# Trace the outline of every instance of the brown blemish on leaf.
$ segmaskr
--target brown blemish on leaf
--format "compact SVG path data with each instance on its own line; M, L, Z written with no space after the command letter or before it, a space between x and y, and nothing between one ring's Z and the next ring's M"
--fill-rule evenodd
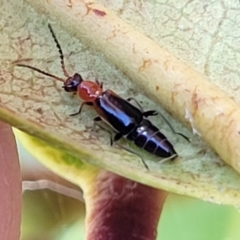
M196 153L199 155L205 155L207 153L207 149L201 149Z
M117 36L117 30L115 28L112 32L112 35L107 38L106 40L108 40Z
M85 15L83 16L87 16L92 9L92 8L88 6L93 4L91 3L92 2L88 3L85 5L87 10Z
M70 8L72 8L72 1L70 0L68 0L68 2L67 6Z
M197 95L198 97L197 93L194 93L192 96L192 103L196 111L198 108L198 102Z
M157 84L155 89L156 89L157 92L159 90L159 86Z
M34 59L32 58L21 58L23 59L18 59L12 62L12 64L16 64L24 62L30 62Z
M181 84L175 84L173 89L172 90L171 98L171 102L174 103L175 97L179 92L178 88L179 88L183 85Z
M143 70L151 65L152 62L151 59L143 59L143 64L139 67L139 71Z
M22 37L18 36L17 38L13 38L13 42L14 41L17 48L18 55L19 54L24 54L25 49L29 46L27 45L32 45L31 36L29 35L30 36Z
M43 110L40 108L36 109L36 110L39 114L43 114Z
M192 95L191 101L193 110L191 114L192 114L193 117L196 113L198 109L198 105L199 101L197 92L195 91L197 91L196 87Z

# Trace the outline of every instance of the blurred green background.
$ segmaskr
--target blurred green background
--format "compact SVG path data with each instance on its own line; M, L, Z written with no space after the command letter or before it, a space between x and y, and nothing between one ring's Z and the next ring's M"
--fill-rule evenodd
M158 239L169 240L184 240L188 239L193 240L236 240L240 239L240 228L239 230L240 215L238 210L228 206L222 206L187 197L170 194L167 200L159 223L158 232ZM84 218L85 212L83 203L79 201L71 199L65 196L46 190L27 192L24 195L23 219L22 226L22 240L39 240L44 239L65 240L69 239L74 240L84 240Z

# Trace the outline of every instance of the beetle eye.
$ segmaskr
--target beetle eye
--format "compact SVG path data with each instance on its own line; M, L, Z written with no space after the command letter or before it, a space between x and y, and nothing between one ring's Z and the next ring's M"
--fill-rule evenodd
M73 89L77 88L77 87L79 84L79 82L78 82L73 79L73 81L68 85Z
M64 87L65 91L70 92L76 92L77 91L78 83L77 83L73 81L69 83L64 85Z

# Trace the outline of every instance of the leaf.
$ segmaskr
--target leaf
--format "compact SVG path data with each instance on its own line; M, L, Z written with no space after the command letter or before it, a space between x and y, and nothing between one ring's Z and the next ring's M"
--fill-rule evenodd
M66 93L61 89L61 84L31 71L15 67L13 63L24 62L62 77L58 53L47 27L47 17L43 16L43 12L49 17L61 22L62 26L77 37L81 36L86 43L87 37L77 33L76 18L75 22L67 13L63 15L59 10L65 1L60 2L48 1L48 5L53 3L55 7L50 9L51 15L41 5L44 1L31 2L38 7L39 16L30 6L12 1L8 2L4 1L1 11L1 26L5 27L1 34L1 69L0 118L18 128L45 141L50 145L69 153L73 156L84 161L107 169L123 176L154 187L211 201L239 206L239 196L240 180L238 174L220 160L198 136L192 134L164 112L175 129L191 137L191 144L171 133L162 119L156 118L152 120L161 128L175 146L180 158L173 162L165 162L161 164L157 159L135 148L134 149L142 154L151 171L146 171L138 157L116 147L110 147L107 133L100 131L96 133L91 130L93 113L87 108L80 118L68 116L78 109L80 102L77 98ZM135 6L130 3L122 18L128 19L129 15L133 16L131 21L132 25L144 26L144 32L149 35L159 43L170 50L184 61L195 63L203 58L198 47L199 38L193 38L195 48L191 52L192 46L189 37L195 30L199 37L204 29L204 23L200 24L197 29L192 30L195 18L191 18L191 11L183 5L178 5L174 7L166 6L156 2ZM142 101L144 109L155 109L161 112L160 108L140 94L140 90L136 89L121 72L115 69L105 61L100 53L95 52L96 45L91 45L97 38L88 41L88 47L82 44L75 38L69 35L54 24L54 29L64 51L68 68L80 72L84 77L88 77L87 72L94 71L91 80L96 76L100 79L104 79L105 87L113 89L124 97L133 96ZM162 85L144 84L147 78L141 78L139 85L156 100L158 95L162 99L169 96L164 90L166 86ZM135 75L130 69L136 69L135 63L120 61L119 56L121 49L126 42L123 37L121 46L114 46L116 50L110 54L115 59L114 64L118 61L123 65L121 69L131 77ZM185 108L176 109L168 102L162 105L175 116L181 115L180 119L184 120ZM209 58L194 66L200 70L214 65L215 58L211 59L213 55L209 51ZM185 23L183 16L180 23L170 17L180 12L183 8L190 20ZM160 31L165 27L163 18L167 18L167 26L176 25L178 32L174 32L174 28L168 29L164 32ZM209 36L212 41L216 40L213 30ZM226 89L233 95L237 82L234 87ZM183 48L185 55L176 51ZM93 9L94 4L88 4L89 9ZM134 15L132 9L140 9ZM149 62L145 61L143 67L148 66ZM95 11L95 14L101 16L100 12ZM75 161L70 164L81 164ZM219 82L219 86L223 87L222 82ZM102 26L96 24L96 29ZM184 30L189 32L184 36ZM197 54L197 59L191 56ZM199 9L193 5L192 9ZM231 143L229 139L227 148ZM182 73L176 72L175 76ZM21 9L21 15L17 14ZM164 14L158 13L164 10ZM204 43L202 47L206 51ZM218 22L223 18L219 17ZM124 144L128 144L125 140Z

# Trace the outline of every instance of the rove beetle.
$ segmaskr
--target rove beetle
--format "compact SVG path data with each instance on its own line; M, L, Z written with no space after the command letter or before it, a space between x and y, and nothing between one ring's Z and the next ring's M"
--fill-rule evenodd
M76 73L72 76L69 75L65 68L64 61L64 56L60 45L50 24L48 24L49 29L55 42L60 54L62 70L66 78L66 80L31 66L23 64L18 64L16 66L28 68L55 79L56 80L63 82L63 87L66 92L70 92L77 93L79 97L84 101L77 112L70 115L73 116L80 114L84 105L89 105L93 107L98 115L98 116L93 119L97 125L106 130L96 122L103 121L111 127L116 132L115 136L110 138L111 145L123 137L133 142L137 146L156 156L173 160L178 156L172 144L168 140L160 131L156 126L152 124L148 117L157 115L158 114L155 110L144 111L138 102L133 98L124 99L111 90L109 89L103 91L103 83L100 83L97 79L96 81L84 80L80 74ZM180 133L176 133L166 119L161 115L173 132L180 135L189 141L187 137ZM124 149L137 155L140 157L145 167L148 169L148 167L140 155L127 148L123 147ZM132 100L136 101L139 108L136 107L129 102Z

